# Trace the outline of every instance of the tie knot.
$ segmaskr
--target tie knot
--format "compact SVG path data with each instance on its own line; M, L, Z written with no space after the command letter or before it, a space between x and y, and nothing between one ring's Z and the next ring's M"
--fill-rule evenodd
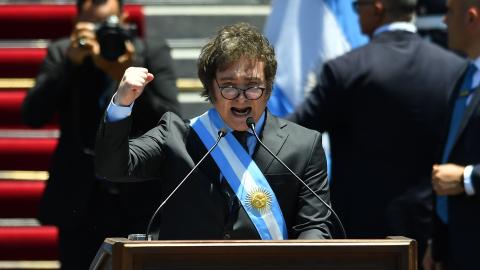
M473 78L478 69L474 63L470 63L468 67L464 78L462 87L461 87L459 96L462 97L468 96L476 87L473 84Z
M476 65L474 64L476 63L470 62L468 67L469 71L472 71L470 72L474 73L478 70Z

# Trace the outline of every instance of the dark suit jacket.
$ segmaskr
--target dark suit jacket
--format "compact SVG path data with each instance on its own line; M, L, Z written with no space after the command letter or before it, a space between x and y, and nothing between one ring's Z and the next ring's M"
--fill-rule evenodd
M138 217L143 215L143 225L153 209L138 210L149 207L156 198L148 192L153 188L152 183L146 183L124 189L120 184L115 187L96 181L93 164L93 153L96 130L105 109L118 84L92 64L90 60L80 66L75 66L67 59L66 52L69 43L69 39L62 39L52 43L49 47L47 56L36 79L35 86L29 92L22 106L23 121L33 127L40 127L50 122L57 116L61 135L49 170L50 176L40 206L40 220L44 223L59 225L75 225L80 217L85 219L85 212L93 191L119 193L124 201L131 202L126 206L141 202L138 197L145 198L145 204L127 210ZM142 134L156 125L161 116L167 111L179 111L172 61L168 46L164 43L151 44L138 39L134 40L135 51L134 66L146 66L157 78L146 89L144 95L138 101L132 114L136 120L131 135ZM89 202L94 207L98 207L98 202Z
M437 218L435 219L434 246L436 260L445 261L450 264L451 269L478 269L478 246L480 242L480 139L480 89L477 89L474 93L461 124L454 146L448 159L448 163L452 163L464 166L471 165L475 165L472 178L476 194L472 196L464 194L452 196L448 196L448 206L449 220L447 227ZM453 108L455 100L458 95L458 90L452 97L451 103Z
M422 39L416 34L403 31L383 32L373 38L369 44L354 50L325 64L319 83L306 100L291 117L293 121L308 128L328 132L330 137L332 162L331 187L332 203L342 219L349 238L366 237L382 238L388 235L404 235L418 239L427 237L431 213L431 170L438 154L447 115L448 99L458 79L467 65L464 60Z
M158 126L137 139L127 142L128 128L132 121L128 118L114 123L101 123L96 145L96 162L98 174L112 181L140 181L144 179L155 179L162 184L162 200L166 197L207 151L194 130L175 114L167 113L162 118ZM219 181L220 171L213 159L209 156L165 205L161 212L160 239L258 239L259 235L242 207L233 212L229 212L230 201ZM280 164L265 150L257 145L253 157L260 169L264 173L278 200L287 225L289 238L330 238L329 211ZM264 143L328 203L329 199L325 160L320 134L268 114L262 134Z

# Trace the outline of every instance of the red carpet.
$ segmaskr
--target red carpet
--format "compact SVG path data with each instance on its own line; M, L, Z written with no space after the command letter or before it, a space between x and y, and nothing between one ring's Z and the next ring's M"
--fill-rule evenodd
M57 138L0 138L0 170L20 170L41 171L45 171L49 169L51 156L56 146L57 142Z
M5 4L0 7L0 34L0 39L55 39L60 37L69 36L70 32L73 27L73 19L76 13L76 7L72 4L66 4L62 5L56 4ZM144 36L144 20L143 11L141 5L133 4L127 4L124 9L129 15L128 20L138 25L138 32L140 36Z
M30 218L38 216L38 206L45 187L45 181L33 181L11 180L2 180L0 183L0 217L5 218Z
M58 232L56 227L50 226L42 226L38 227L0 227L0 260L54 260L58 259Z

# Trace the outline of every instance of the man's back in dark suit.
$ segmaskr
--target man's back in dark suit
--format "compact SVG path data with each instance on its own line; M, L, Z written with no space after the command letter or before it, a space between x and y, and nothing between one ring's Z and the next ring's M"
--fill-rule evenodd
M397 28L393 27L374 36L369 44L325 64L319 83L305 102L291 117L294 121L304 126L329 133L331 145L332 171L332 202L344 223L349 237L383 237L394 234L403 235L422 240L427 237L431 210L431 190L429 186L432 166L436 159L442 137L440 132L445 125L449 95L466 65L462 59L422 39L402 23ZM383 25L398 26L387 20L368 26L362 25L362 29L373 36L373 31ZM360 11L361 22L365 15ZM378 12L386 12L383 6ZM362 5L360 10L370 8Z
M402 31L384 33L373 39L371 43L326 64L320 82L306 102L294 115L294 120L307 127L328 132L330 136L332 156L332 196L333 202L342 215L350 237L379 237L392 232L387 230L386 207L392 200L423 181L428 184L430 179L431 167L435 160L447 114L448 96L464 66L462 60L432 44L423 41L418 35Z

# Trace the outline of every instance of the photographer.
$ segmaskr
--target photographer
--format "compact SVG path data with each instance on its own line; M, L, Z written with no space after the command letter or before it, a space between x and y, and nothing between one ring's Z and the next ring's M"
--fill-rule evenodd
M123 4L121 0L78 0L77 5L78 13L75 26L69 38L60 39L51 43L35 84L24 101L22 109L24 122L32 127L41 127L57 118L61 135L52 160L49 179L41 202L39 219L44 224L53 224L59 227L60 259L63 269L87 269L97 250L106 237L115 236L125 237L130 233L144 232L149 217L158 203L158 187L150 182L125 186L105 182L95 177L93 159L94 139L98 124L127 66L148 66L157 79L145 89L144 95L136 101L132 114L136 122L131 128L130 136L141 134L155 126L160 117L167 111L178 113L179 107L170 51L165 43L151 43L135 37L135 31L124 22L127 16L122 9Z

